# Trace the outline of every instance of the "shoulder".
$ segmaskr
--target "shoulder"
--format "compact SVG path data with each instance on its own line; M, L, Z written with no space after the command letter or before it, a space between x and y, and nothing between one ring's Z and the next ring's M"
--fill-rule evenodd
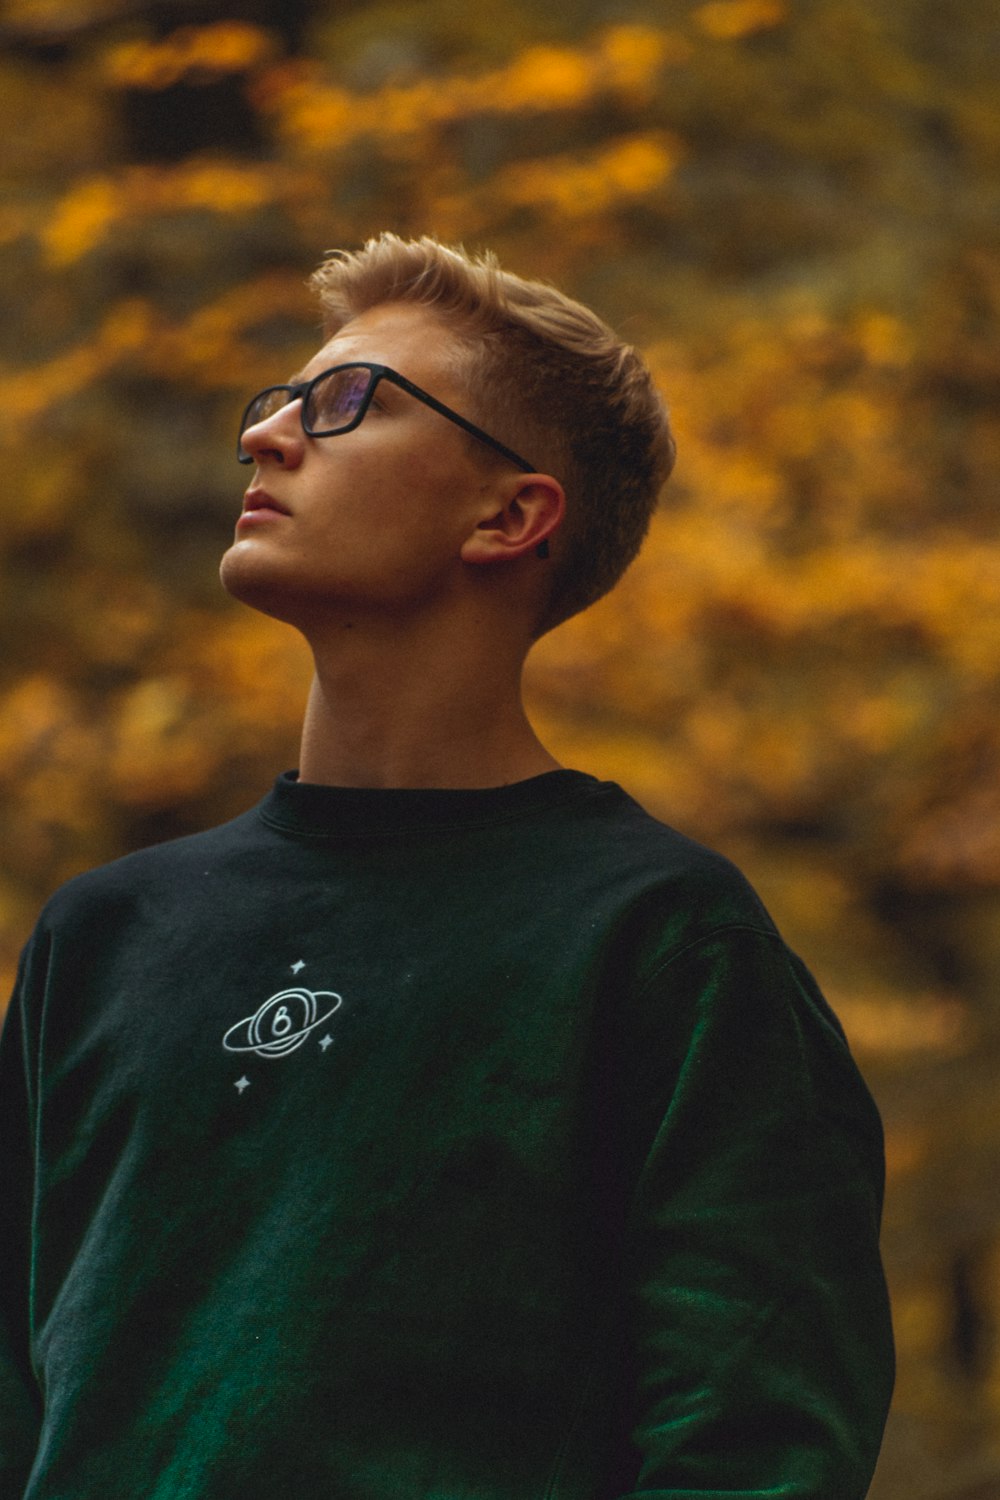
M677 948L726 928L748 928L774 938L777 930L760 897L742 871L725 855L704 845L650 814L616 784L600 783L581 822L579 856L596 881L606 881L609 889L618 889L627 896L627 907L637 922L645 918L669 927L669 947Z
M35 935L54 932L154 897L159 893L187 891L198 873L232 859L258 839L261 827L256 808L220 826L137 850L71 878L55 892L41 910Z

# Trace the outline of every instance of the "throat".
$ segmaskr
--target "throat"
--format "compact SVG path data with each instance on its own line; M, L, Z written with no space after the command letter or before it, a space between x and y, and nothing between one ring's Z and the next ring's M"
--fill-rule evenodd
M332 785L378 788L437 788L474 789L504 785L561 768L537 737L523 709L519 677L501 693L497 678L466 684L445 680L430 670L346 678L344 673L326 674L317 662L302 733L299 773L301 781Z

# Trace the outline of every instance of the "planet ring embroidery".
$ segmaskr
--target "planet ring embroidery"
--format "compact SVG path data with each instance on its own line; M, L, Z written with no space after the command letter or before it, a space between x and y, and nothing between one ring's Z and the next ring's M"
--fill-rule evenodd
M333 992L315 992L302 988L292 988L277 993L264 1002L255 1014L236 1023L224 1034L222 1046L230 1052L253 1052L262 1057L280 1057L288 1054L303 1044L312 1030L327 1021L339 1008L343 997Z

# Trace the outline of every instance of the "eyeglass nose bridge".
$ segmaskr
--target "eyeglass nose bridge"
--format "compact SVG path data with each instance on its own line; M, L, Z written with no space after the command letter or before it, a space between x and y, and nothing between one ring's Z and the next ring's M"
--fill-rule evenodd
M253 455L246 451L243 440L246 432L281 415L297 400L302 400L303 406L300 416L300 425L305 433L304 404L309 387L308 381L292 385L281 385L269 387L255 396L248 405L242 417L238 436L237 459L242 464L254 463ZM255 409L268 398L279 392L286 392L286 398L281 404L255 415Z

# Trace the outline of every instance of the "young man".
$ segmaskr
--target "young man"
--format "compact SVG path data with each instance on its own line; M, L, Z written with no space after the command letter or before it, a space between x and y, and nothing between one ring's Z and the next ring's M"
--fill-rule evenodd
M128 857L71 883L50 902L26 951L3 1045L4 1358L0 1453L1 1493L31 1500L272 1500L277 1495L373 1500L861 1499L872 1474L891 1386L891 1340L877 1241L882 1174L880 1123L830 1011L738 872L648 816L617 787L556 765L524 718L518 680L531 641L611 586L637 550L674 451L662 406L641 359L577 303L435 244L385 236L317 273L330 336L302 372L250 402L238 451L253 473L221 576L234 596L299 628L316 658L298 771L233 824Z

